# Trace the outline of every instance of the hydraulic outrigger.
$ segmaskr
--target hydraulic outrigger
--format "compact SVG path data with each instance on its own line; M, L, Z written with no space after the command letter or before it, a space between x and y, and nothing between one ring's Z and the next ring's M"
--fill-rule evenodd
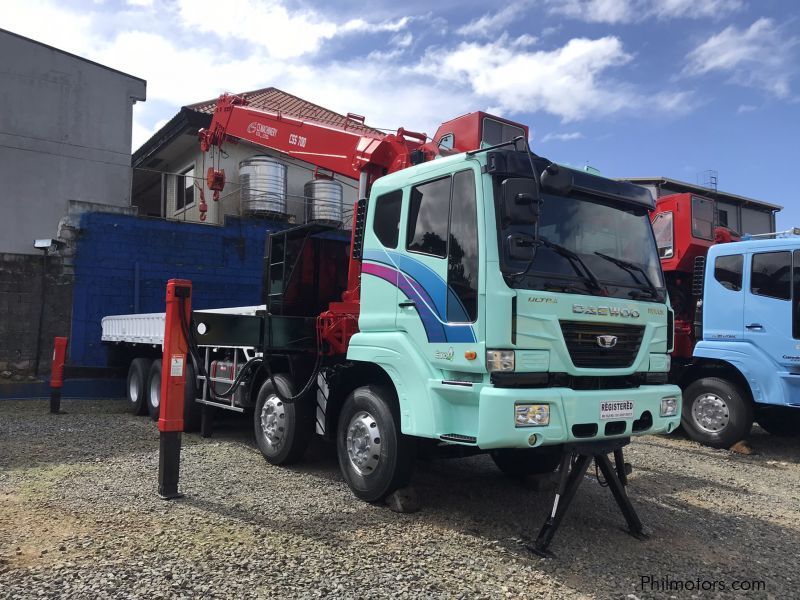
M598 443L578 444L571 444L564 447L559 469L559 480L551 512L539 532L535 541L525 545L530 551L540 556L550 558L554 556L548 548L589 468L593 460L605 480L597 479L601 486L609 488L627 523L629 534L640 540L646 539L641 522L626 492L628 469L623 456L623 447L629 443L629 438ZM614 466L608 457L611 452L614 457Z

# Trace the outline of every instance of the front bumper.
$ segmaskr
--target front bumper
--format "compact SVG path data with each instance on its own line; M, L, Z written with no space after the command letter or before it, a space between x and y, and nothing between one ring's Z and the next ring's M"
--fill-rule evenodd
M662 398L669 396L681 397L680 387L672 385L644 385L637 388L617 390L579 391L568 388L500 388L492 386L482 386L479 397L476 444L483 449L500 448L524 448L531 447L529 439L532 434L536 434L535 446L560 444L571 442L587 442L632 436L673 432L680 423L680 402L675 417L659 417ZM516 428L514 422L514 405L520 402L550 404L550 423L546 426ZM603 401L631 400L634 404L633 419L600 420L600 405Z

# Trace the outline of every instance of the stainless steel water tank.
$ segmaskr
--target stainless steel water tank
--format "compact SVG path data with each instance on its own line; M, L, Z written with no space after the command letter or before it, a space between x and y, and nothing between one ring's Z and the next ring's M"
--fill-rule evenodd
M272 213L287 214L287 169L286 165L269 156L258 155L241 161L239 165L239 180L241 187L241 208L244 213Z
M332 223L341 223L343 210L343 187L341 183L335 180L318 178L308 181L304 187L304 195L306 199L306 208L307 221L322 221Z

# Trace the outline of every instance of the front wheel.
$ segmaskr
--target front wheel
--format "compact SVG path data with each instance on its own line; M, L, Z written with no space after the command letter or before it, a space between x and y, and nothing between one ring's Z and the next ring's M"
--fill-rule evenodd
M753 423L753 407L751 401L739 386L730 381L714 377L700 378L688 386L683 394L682 425L691 439L715 448L728 448L748 435Z
M279 374L274 376L275 386L269 378L263 383L258 394L254 414L254 429L256 441L259 449L268 462L275 465L291 464L300 460L305 453L313 430L313 407L306 397L287 402L282 399L294 395L294 389L288 376Z
M527 476L548 474L554 472L559 466L563 452L561 446L547 446L538 448L516 449L500 449L491 451L491 456L497 467L506 475L513 478L523 478Z
M376 502L408 484L412 474L415 456L415 445L412 437L403 435L400 429L400 421L394 391L387 387L370 385L358 388L348 395L338 419L337 438L337 453L341 471L346 482L357 497L368 502Z

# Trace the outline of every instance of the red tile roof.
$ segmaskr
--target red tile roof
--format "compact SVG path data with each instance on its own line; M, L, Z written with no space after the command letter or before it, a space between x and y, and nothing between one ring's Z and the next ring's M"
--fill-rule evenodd
M239 94L247 99L249 106L256 108L309 120L336 127L343 127L346 123L349 130L372 133L382 134L382 132L352 120L348 120L346 116L337 113L273 87L269 87ZM184 108L207 114L213 114L217 98L189 105Z

